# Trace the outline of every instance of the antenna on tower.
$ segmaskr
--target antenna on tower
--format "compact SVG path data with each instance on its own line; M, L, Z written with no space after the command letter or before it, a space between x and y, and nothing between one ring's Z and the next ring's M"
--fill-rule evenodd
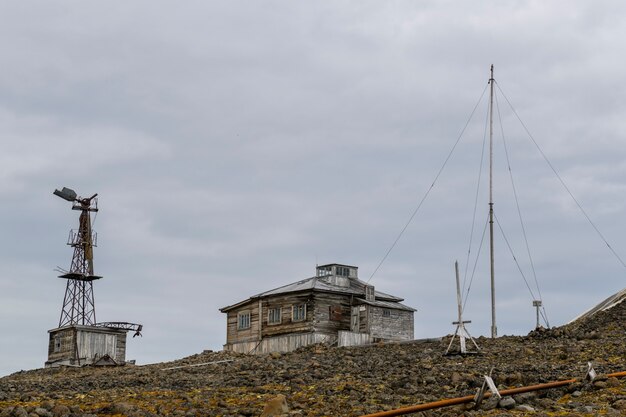
M542 306L542 301L540 300L533 300L533 307L537 308L536 309L536 328L534 329L538 329L541 327L540 324L540 309Z
M465 327L465 324L471 323L471 321L463 321L462 314L463 310L460 286L459 276L458 261L455 261L456 285L458 312L458 320L451 323L456 326L455 332L446 350L445 355L448 355L454 341L457 336L459 337L460 349L459 353L463 355L466 354L475 354L480 350L474 339L469 333ZM472 342L476 349L475 351L467 351L466 340L467 338Z

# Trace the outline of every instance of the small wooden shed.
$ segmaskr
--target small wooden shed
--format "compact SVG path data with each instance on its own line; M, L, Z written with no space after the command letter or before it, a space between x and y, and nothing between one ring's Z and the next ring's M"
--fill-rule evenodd
M76 325L70 325L48 331L49 336L48 358L44 367L73 366L96 365L102 363L119 365L125 363L125 358L127 330L118 328Z
M260 353L292 351L302 346L317 343L325 343L343 346L366 344L381 341L405 341L414 339L414 309L401 303L402 298L376 291L374 287L358 279L358 267L339 264L328 264L317 267L315 276L252 296L245 300L220 309L227 317L227 339L223 349L243 353Z

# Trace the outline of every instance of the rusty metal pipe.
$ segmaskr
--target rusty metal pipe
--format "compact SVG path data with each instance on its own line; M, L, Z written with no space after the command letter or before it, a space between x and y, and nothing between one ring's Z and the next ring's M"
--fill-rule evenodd
M361 416L362 417L386 417L399 416L428 410L467 403L471 402L475 400L475 395L467 396L448 399L422 404L400 408L398 409L375 413ZM564 380L522 387L503 390L499 391L501 395L512 395L546 389L556 388L569 385L581 380L577 379ZM607 374L606 377L615 377L617 378L626 377L626 371ZM492 396L491 392L485 392L484 399Z
M437 408L468 403L474 400L474 395L469 396L460 397L427 403L381 412L365 415L360 417L384 417L399 416Z

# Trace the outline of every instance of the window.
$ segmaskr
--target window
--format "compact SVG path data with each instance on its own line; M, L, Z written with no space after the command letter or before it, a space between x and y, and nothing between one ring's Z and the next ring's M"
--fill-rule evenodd
M322 277L330 275L332 275L332 267L328 266L324 266L322 267L318 267L317 270L317 275L318 277Z
M237 325L238 330L249 329L250 327L250 313L251 312L247 311L246 312L242 312L238 313L238 327Z
M59 336L55 336L54 339L54 352L60 352L61 350L61 337Z
M281 309L282 308L279 307L275 308L270 308L268 312L268 324L280 324L281 322Z
M340 276L349 277L350 275L350 270L348 267L338 266L336 268L336 275Z
M391 317L391 310L389 309L383 309L382 314L383 317Z
M332 321L341 321L343 313L341 305L335 305L333 306L329 306L329 320Z
M306 304L301 304L299 305L294 305L292 308L292 321L304 321L306 318Z

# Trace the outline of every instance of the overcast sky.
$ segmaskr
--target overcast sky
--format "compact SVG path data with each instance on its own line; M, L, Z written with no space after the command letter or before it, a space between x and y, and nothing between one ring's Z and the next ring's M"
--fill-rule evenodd
M490 64L494 64L497 83L579 202L619 255L626 259L626 116L626 4L620 1L459 1L163 2L150 0L129 2L4 2L0 4L0 331L0 375L43 366L47 356L48 330L57 327L65 288L54 268L69 268L72 252L66 244L68 230L78 226L78 213L51 191L67 185L85 197L99 192L95 270L105 278L95 283L97 321L130 321L144 324L144 338L129 341L127 356L141 364L171 360L208 349L219 350L225 341L225 317L218 309L269 289L314 275L316 263L344 263L358 266L361 279L368 279L428 189L488 83ZM496 116L494 143L495 213L527 278L535 289L511 187L502 138L504 134L536 274L551 325L561 325L623 287L625 270L578 210L497 90L502 129ZM452 332L455 317L454 260L458 258L464 276L487 112L485 95L450 161L410 226L370 283L380 290L400 296L415 309L415 338L434 337ZM496 226L496 277L499 334L525 334L535 326L532 298ZM487 246L483 246L465 312L472 335L488 335L490 327ZM488 210L484 167L471 258L475 258Z

